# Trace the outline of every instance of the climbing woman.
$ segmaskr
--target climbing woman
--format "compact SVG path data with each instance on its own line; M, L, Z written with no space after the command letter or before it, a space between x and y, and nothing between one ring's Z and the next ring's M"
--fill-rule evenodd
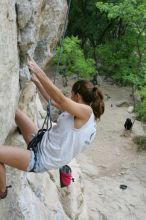
M13 146L8 146L0 145L0 199L7 197L6 177L5 164L23 171L34 172L44 172L53 169L57 169L69 163L77 154L86 149L94 138L96 133L96 120L100 118L104 111L104 105L102 92L89 81L83 80L78 81L73 85L71 93L71 98L66 97L51 81L32 58L28 62L28 66L32 74L32 80L40 91L46 100L51 99L51 104L60 109L62 113L58 116L57 124L53 126L50 131L46 131L41 140L35 148L35 152L33 149L28 150ZM33 135L38 133L38 129L27 115L18 109L16 111L15 120L27 144L28 145L32 139Z

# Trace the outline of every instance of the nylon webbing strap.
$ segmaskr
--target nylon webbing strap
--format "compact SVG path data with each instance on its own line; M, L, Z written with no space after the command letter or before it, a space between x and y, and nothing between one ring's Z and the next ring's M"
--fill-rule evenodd
M43 123L43 125L41 129L43 130L45 126L46 123L46 125L47 130L49 130L52 128L52 124L51 111L51 101L49 98L47 109L47 114Z
M52 124L51 111L51 99L49 99L47 109L47 116L49 120L50 124L49 125L49 129L47 126L48 131L49 130L52 128ZM47 122L47 124L48 124L48 123Z

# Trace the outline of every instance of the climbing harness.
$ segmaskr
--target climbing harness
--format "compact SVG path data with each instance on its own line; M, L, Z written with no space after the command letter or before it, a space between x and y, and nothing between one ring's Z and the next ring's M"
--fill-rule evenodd
M42 127L33 138L28 145L27 149L30 150L32 150L34 153L34 158L35 162L33 167L30 171L30 172L34 172L35 167L37 159L37 155L38 145L41 141L43 137L46 132L46 131L50 131L52 127L51 111L51 102L49 99L47 110L47 114L46 116ZM46 129L45 127L46 124Z
M5 199L7 196L8 192L8 188L9 188L13 187L10 185L8 186L6 186L6 188L5 192L1 192L0 195L0 200L3 199Z
M28 145L27 149L29 150L33 150L35 154L37 151L37 147L38 143L40 143L42 139L42 138L46 131L49 131L52 127L51 111L51 102L49 99L47 110L47 114L46 116L42 127L33 138ZM45 125L46 123L46 127L45 129Z

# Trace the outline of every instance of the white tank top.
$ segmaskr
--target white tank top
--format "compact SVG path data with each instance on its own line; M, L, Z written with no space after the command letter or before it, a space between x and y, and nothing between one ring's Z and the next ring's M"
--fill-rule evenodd
M63 165L67 164L78 154L82 151L86 149L94 138L96 133L96 123L95 118L93 112L91 115L89 119L82 127L78 129L74 128L74 116L66 112L62 112L58 118L56 126L55 124L50 131L45 133L41 142L38 148L39 159L41 164L47 169L56 169L63 166Z

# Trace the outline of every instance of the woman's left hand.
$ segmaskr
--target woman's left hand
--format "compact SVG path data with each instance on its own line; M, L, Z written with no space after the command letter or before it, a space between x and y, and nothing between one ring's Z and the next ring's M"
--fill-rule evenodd
M39 82L38 78L37 77L33 72L31 76L31 81L35 83L36 84L40 83Z

